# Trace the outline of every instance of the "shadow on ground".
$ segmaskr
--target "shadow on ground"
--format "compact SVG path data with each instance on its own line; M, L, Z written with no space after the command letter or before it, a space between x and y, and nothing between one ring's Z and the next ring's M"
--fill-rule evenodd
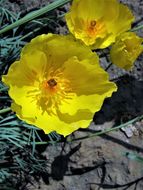
M143 81L139 81L133 77L127 75L120 78L119 79L116 83L118 87L118 91L115 93L113 93L112 98L109 98L105 100L101 110L95 114L94 119L95 124L102 124L107 121L112 121L110 120L115 119L117 123L124 122L125 122L135 117L143 114Z

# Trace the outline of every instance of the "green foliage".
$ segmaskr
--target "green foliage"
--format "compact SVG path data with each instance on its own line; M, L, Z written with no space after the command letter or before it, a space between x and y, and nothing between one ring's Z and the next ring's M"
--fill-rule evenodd
M18 28L14 28L16 29L13 29L10 35L9 34L1 37L0 40L0 72L2 73L3 70L6 70L9 64L10 63L16 59L19 55L20 50L21 48L25 43L22 41L20 39L21 36L19 35L18 37L16 34ZM5 8L2 7L2 5L3 1L0 1L0 28L5 27L10 24L14 23L15 22L19 19L20 15L20 13L17 15L14 13Z
M20 176L20 172L23 172L27 174L32 175L35 173L46 172L46 162L44 158L41 159L35 147L42 143L43 145L42 136L41 138L38 132L41 130L33 126L29 125L24 122L19 120L14 114L0 120L0 173L0 183L4 183L7 179L9 179L13 180L13 173L19 174ZM55 138L56 136L56 140L60 140L60 136L56 135L53 133L47 136L47 140L45 143L53 143L55 142Z
M4 1L0 1L0 28L8 26L8 25L13 23L17 21L20 17L20 13L18 14L16 14L12 12L7 9L2 7L2 5ZM16 30L17 29L13 30L15 33ZM5 18L6 20L8 22L5 22Z
M7 63L7 66L9 65L8 63L10 63L16 59L19 55L20 51L22 47L25 43L24 42L20 40L20 36L15 37L10 38L4 37L4 38L0 40L1 47L0 62L0 70L3 70L4 66L6 70L6 68L7 68L5 63Z
M10 25L9 25L1 30L0 29L0 34L4 33L23 24L35 19L36 18L42 15L55 9L71 1L72 0L59 0L55 1L52 3L42 8L27 15L25 17L18 20Z

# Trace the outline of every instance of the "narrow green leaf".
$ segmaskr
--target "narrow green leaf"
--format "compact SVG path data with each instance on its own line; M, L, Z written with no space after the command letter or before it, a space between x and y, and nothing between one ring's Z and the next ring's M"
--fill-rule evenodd
M130 31L134 32L139 30L143 29L143 24L138 26L137 26L131 29Z
M5 108L0 110L0 114L1 114L11 111L11 108L7 107L9 108Z

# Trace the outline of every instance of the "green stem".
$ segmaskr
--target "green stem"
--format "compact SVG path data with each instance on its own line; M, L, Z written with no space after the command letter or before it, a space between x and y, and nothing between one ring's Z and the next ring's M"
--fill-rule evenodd
M108 133L112 131L115 131L122 128L127 127L129 127L127 126L135 122L143 119L143 115L138 117L137 117L125 123L115 127L108 129L105 130L100 132L97 132L93 134L83 137L76 139L71 140L73 139L67 139L67 142L72 142L80 140L83 140L88 138L95 137ZM36 145L41 145L51 143L48 141L43 141L39 142L35 142Z
M13 23L9 25L1 30L0 29L0 34L2 34L8 31L21 25L34 19L44 14L57 8L58 7L59 7L71 1L72 0L57 0L52 3L38 10L31 13L30 13L24 17Z
M11 108L7 107L9 108L5 108L0 110L0 114L1 114L11 111Z
M132 32L142 29L143 29L143 25L139 25L141 26L134 27L134 28L129 31L133 31Z
M122 128L127 127L129 127L127 126L135 122L143 119L143 115L138 117L137 117L125 123L115 127L107 129L103 131L94 133L95 134L91 134L87 136L75 139L71 140L73 139L66 140L69 142L75 141L82 140L89 138L98 136L108 133L112 131L115 131Z
M34 142L33 144L33 142L30 144L40 145L49 144L52 143L50 144L54 143L52 144L56 143L55 144L59 142L57 141L58 142L54 141L56 142L45 141L41 141L39 142Z

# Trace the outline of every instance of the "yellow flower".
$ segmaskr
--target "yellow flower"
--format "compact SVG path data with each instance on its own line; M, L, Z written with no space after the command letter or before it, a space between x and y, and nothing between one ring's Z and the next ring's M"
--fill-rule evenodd
M94 113L98 111L101 107L105 98L111 96L114 90L116 92L116 85L113 83L108 81L108 75L99 65L99 61L97 55L91 51L88 47L82 45L76 42L70 37L51 34L46 35L42 35L37 37L24 47L20 60L13 63L9 69L8 74L3 77L3 82L7 84L10 87L9 94L14 101L12 108L16 113L19 118L42 129L47 133L55 131L65 136L80 128L86 128L92 120Z
M130 29L131 28L131 24L134 20L134 17L128 8L124 5L120 3L115 0L73 0L73 5L72 3L71 9L66 15L66 19L67 25L70 31L75 37L76 38L81 40L88 46L92 46L90 47L96 49L99 48L105 48L115 41L115 38L120 34Z
M134 33L132 32L127 32L122 34L121 34L117 39L115 43L113 45L110 52L110 55L112 63L113 63L119 67L124 69L126 70L130 70L132 68L135 61L140 54L142 51L143 53L143 45L141 45L143 41L143 38L141 38Z

